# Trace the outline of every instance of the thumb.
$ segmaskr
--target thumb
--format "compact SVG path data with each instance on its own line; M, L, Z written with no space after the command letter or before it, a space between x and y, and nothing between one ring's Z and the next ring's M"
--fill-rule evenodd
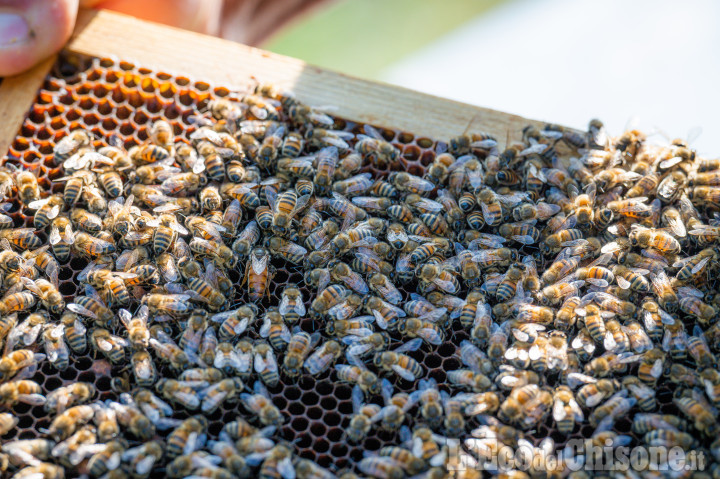
M63 46L71 34L73 29L78 7L78 0L0 0L0 77L14 75L28 69L57 51Z

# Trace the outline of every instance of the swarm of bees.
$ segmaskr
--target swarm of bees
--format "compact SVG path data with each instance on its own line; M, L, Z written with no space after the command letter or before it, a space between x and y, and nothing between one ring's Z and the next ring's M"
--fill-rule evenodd
M521 141L504 149L488 134L465 135L437 145L435 159L422 177L400 170L402 152L370 125L358 134L334 128L337 120L274 87L263 84L238 100L213 100L192 120L196 128L184 139L163 119L150 126L148 142L126 149L120 137L101 138L77 128L55 144L54 158L63 167L62 192L43 191L34 174L7 163L0 168L0 189L7 214L17 205L34 214L32 227L16 228L10 215L0 214L0 269L3 273L0 306L0 433L7 434L18 426L17 405L40 407L48 414L48 424L35 439L5 440L0 447L0 468L17 478L58 478L79 473L90 477L333 478L373 477L378 479L480 477L482 469L503 478L586 477L592 472L570 468L581 460L553 441L579 433L602 446L674 446L704 454L709 461L704 477L719 477L720 331L717 281L720 233L720 161L701 158L683 139L657 146L635 129L613 139L596 119L585 134L553 125L524 128ZM291 420L274 404L272 391L305 375L324 377L350 385L353 411L343 418L344 441L360 445L373 430L393 435L395 443L370 452L344 470L325 468L298 455L293 444L283 440L280 428ZM96 385L80 381L48 391L33 378L44 363L61 372L87 352L110 364L112 392L100 399ZM500 446L528 446L536 454L558 454L556 471L493 469L491 455ZM461 367L431 375L422 358L442 345L451 344ZM61 267L71 261L83 264L76 295L59 292ZM221 408L237 415L216 435L209 433L207 416ZM302 272L298 284L276 281L276 267ZM656 388L661 382L674 390L671 406L660 408ZM546 425L557 432L551 439L537 436ZM648 469L635 474L649 478L664 474ZM393 172L375 178L366 167Z

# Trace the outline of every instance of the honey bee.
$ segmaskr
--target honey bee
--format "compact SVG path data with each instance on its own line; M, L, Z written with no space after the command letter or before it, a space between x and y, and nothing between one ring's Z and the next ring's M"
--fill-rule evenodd
M371 418L372 422L382 421L381 428L388 431L394 431L399 429L405 420L407 411L415 405L417 398L402 392L394 394L392 384L386 379L382 379L382 394L385 405L375 416Z
M341 285L334 284L329 286L318 292L316 297L311 304L311 310L318 315L322 314L345 299L350 295L350 291L348 289Z
M232 249L239 257L243 257L249 254L253 247L260 237L260 230L257 221L253 220L248 223L232 245Z
M269 394L266 388L258 381L256 381L253 390L253 394L243 393L240 395L240 399L244 406L251 412L257 416L260 423L267 426L274 425L281 425L284 421L282 414L275 405L271 402Z
M254 345L253 351L254 353L254 366L255 370L259 375L261 379L267 386L272 387L276 386L279 382L279 378L277 361L273 352L269 345L265 342L259 342Z
M17 417L10 413L0 413L0 432L3 436L13 429L14 429L18 422Z
M556 422L558 430L561 434L570 434L574 428L576 423L581 423L584 419L584 415L573 394L570 388L566 386L560 386L554 391L553 398L554 402L553 409L553 418Z
M586 407L592 408L598 405L606 398L610 397L619 389L619 385L616 381L609 379L596 379L592 377L577 373L573 373L569 377L569 385L572 387L583 384L577 392L576 397L577 402Z
M15 175L15 183L17 186L18 195L20 199L24 204L29 206L33 202L39 200L40 196L40 190L37 178L32 171L18 170Z
M69 351L64 339L64 327L62 324L58 325L46 325L42 334L42 340L47 358L56 369L63 372L69 365Z
M266 188L266 197L269 205L273 213L272 229L275 234L282 235L286 235L295 215L304 208L310 198L309 196L304 196L298 199L297 194L294 190L289 190L277 195L273 188Z
M0 239L7 242L16 248L22 250L34 250L42 246L42 242L39 237L36 236L33 228L14 228L12 229L4 229L0 230Z
M693 335L687 338L687 348L688 352L699 368L707 368L715 364L717 360L712 353L701 328L696 324L693 330Z
M350 441L355 442L359 442L363 440L371 429L372 425L371 419L377 415L380 411L380 406L375 404L363 404L364 397L363 392L359 386L355 386L352 391L353 415L348 426L345 433Z
M78 129L70 132L69 134L58 141L53 150L56 162L63 162L77 154L84 148L90 146L93 140L91 134L87 131L82 129Z
M287 347L287 351L283 363L283 370L289 377L294 377L299 375L307 357L312 349L320 341L320 335L316 333L312 335L301 331L297 331L291 337Z
M49 242L56 259L65 262L69 258L72 244L75 242L75 238L70 221L66 216L59 216L53 219L49 238Z
M673 314L677 309L679 305L679 301L677 295L671 282L664 271L660 270L651 276L651 283L652 289L657 299L658 304L664 309Z
M470 153L472 148L484 149L488 149L497 145L497 142L493 136L487 133L481 132L477 133L474 133L470 135L462 135L451 139L449 143L451 154L458 155Z
M13 477L17 479L22 479L26 478L28 479L40 477L47 479L63 479L65 473L63 467L46 462L39 462L35 465L31 465L23 468L14 475Z
M90 331L90 344L94 349L103 355L113 363L117 364L121 362L125 359L125 348L131 344L125 339L111 334L108 330L101 328L95 328Z
M203 398L201 406L201 410L205 413L210 414L223 404L223 402L233 399L238 393L244 389L244 386L240 378L226 378L210 386L205 390L203 392Z
M422 342L422 338L416 338L404 344L392 351L379 352L375 354L373 361L376 366L384 370L393 372L402 378L409 381L413 381L422 375L422 368L419 363L412 358L403 353L409 351L414 351L418 349Z
M569 296L571 297L577 295L581 286L584 285L584 281L578 280L579 281L561 282L547 286L538 293L538 297L541 303L545 305L553 305L559 303Z
M444 339L444 333L437 324L433 323L417 318L401 318L398 324L398 331L404 336L412 338L419 337L429 344L441 344Z
M146 304L151 314L166 314L172 316L181 316L189 314L192 310L192 306L188 301L191 297L186 294L166 294L156 293L147 295L142 298L142 304Z
M93 418L95 411L91 406L85 405L81 405L72 407L57 415L50 424L47 434L57 440L65 440L81 427Z
M280 256L285 259L285 260L295 264L301 264L307 252L305 248L293 242L277 236L274 236L267 239L265 244L271 253Z
M194 416L185 420L176 428L171 432L167 439L165 452L169 458L174 458L182 455L184 451L193 451L198 447L200 439L200 435L203 434L207 427L207 419L202 416Z
M0 402L7 407L11 407L19 403L23 403L35 406L41 406L46 403L46 397L42 395L42 388L34 381L23 379L10 381L0 385Z
M248 477L251 472L247 463L232 441L224 440L219 441L213 441L208 443L213 454L222 458L224 466L232 473L240 477Z
M690 391L686 390L673 399L673 403L679 408L682 413L692 420L696 429L705 435L712 436L717 432L717 423L715 416L712 412L712 408L697 390Z
M32 294L27 292L20 292L7 294L0 300L0 314L5 315L15 312L24 311L28 310L34 307L37 301L36 297Z
M137 385L144 387L152 386L157 380L157 369L150 355L145 349L134 351L131 357L131 363L132 369Z
M108 255L114 253L116 250L116 245L112 243L92 236L84 232L77 232L74 237L74 241L72 244L74 251L81 255L92 258L96 258ZM65 240L67 243L67 238Z
M631 347L633 351L640 354L653 348L653 341L640 323L635 322L631 322L624 326L623 325L623 330L627 336Z
M271 308L266 311L262 327L261 327L259 332L260 336L269 340L271 345L276 349L280 350L285 348L291 337L291 334L282 317L276 308Z
M269 263L270 257L267 251L263 248L255 248L250 255L250 259L246 262L245 273L243 284L247 283L250 301L256 301L262 299L265 295L274 275L269 267Z
M660 231L642 227L634 224L629 237L631 245L643 248L654 248L664 253L679 253L681 248L678 241L667 233Z
M559 252L562 248L575 241L584 239L584 235L582 231L578 229L562 229L546 237L544 241L541 245L542 250L547 253L554 253Z
M498 286L495 295L498 301L503 302L509 301L515 295L518 283L522 280L523 272L519 265L515 264L510 266L503 279Z
M328 340L319 348L306 359L304 366L305 370L312 375L316 376L326 371L343 353L343 348L341 344L334 340Z
M707 324L716 316L716 309L705 303L696 295L692 293L684 291L680 291L680 298L678 303L680 310L687 314L694 316L700 323ZM672 300L666 289L662 291L665 295L664 299L665 303L664 305L669 312L673 309L672 307L668 308L667 302L669 299L672 305ZM660 303L663 304L658 297Z
M372 333L366 336L350 334L342 337L342 342L348 345L347 353L353 356L362 357L370 353L383 351L389 343L389 338L385 332L380 332L378 333ZM368 329L364 327L361 329Z
M375 128L365 124L364 129L366 135L358 135L358 141L355 146L356 151L366 157L370 157L375 165L382 168L388 164L394 162L400 155L400 151L390 143L386 141L382 135Z
M172 403L180 405L190 410L195 410L199 408L201 404L201 398L189 383L172 379L163 378L155 383L155 389L166 399Z
M232 250L226 246L215 241L211 241L196 237L195 237L190 241L189 245L192 252L201 257L206 257L217 264L218 267L227 267L231 268L236 265L237 259Z
M123 440L111 440L106 443L104 449L92 455L88 461L87 465L88 469L93 476L96 477L102 476L112 469L113 470L117 470L117 465L121 460L122 455L125 451L127 447L127 442ZM69 461L73 462L73 458Z
M418 268L417 275L422 284L427 285L424 287L436 287L447 293L457 293L460 289L460 285L455 275L448 271L440 268L436 265L430 264L426 264Z
M336 366L337 375L339 380L353 384L359 387L363 393L373 395L380 394L381 388L381 384L379 379L376 374L367 369L363 363L356 356L346 356L350 365L341 364Z

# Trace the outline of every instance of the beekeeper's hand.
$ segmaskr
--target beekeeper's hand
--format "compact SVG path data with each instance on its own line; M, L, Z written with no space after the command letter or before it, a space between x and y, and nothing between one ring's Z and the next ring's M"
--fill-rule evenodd
M292 18L323 0L0 0L0 77L14 75L28 69L61 49L71 35L79 7L105 8L152 21L207 34L216 35L254 45L260 42Z

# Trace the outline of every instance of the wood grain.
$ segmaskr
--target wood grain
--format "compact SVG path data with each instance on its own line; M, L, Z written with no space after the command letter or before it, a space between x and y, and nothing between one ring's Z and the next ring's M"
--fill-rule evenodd
M255 81L272 83L293 92L299 100L314 106L332 105L338 108L331 113L351 120L371 123L380 126L396 128L422 136L445 140L468 132L483 131L493 134L503 145L510 132L512 140L519 139L521 128L529 123L540 124L518 116L449 100L386 84L361 79L309 65L299 60L216 38L143 21L127 16L105 11L89 11L81 14L75 34L67 47L71 51L101 57L106 56L130 61L147 68L190 77L230 88L243 88Z
M4 78L0 86L0 155L4 156L10 146L20 127L41 86L43 81L56 59L55 54L25 73L11 77Z
M332 114L347 119L400 130L434 139L445 140L458 135L482 131L494 135L501 145L520 138L522 128L528 124L542 124L519 116L449 100L386 84L361 79L306 64L302 61L221 39L140 20L129 16L107 11L86 10L80 12L74 33L66 48L70 52L97 57L128 61L151 70L187 77L234 89L243 90L256 83L272 83L283 89L293 92L298 99L312 106L333 106ZM0 88L0 153L7 150L54 59L49 59L26 74L4 80Z

